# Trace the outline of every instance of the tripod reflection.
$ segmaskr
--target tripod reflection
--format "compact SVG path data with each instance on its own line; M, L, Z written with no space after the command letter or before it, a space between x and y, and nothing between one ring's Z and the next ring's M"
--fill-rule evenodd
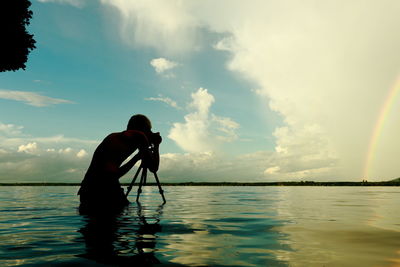
M80 241L85 243L85 253L76 256L92 260L98 263L115 265L120 266L149 266L160 263L156 256L157 234L163 229L159 223L163 208L163 205L159 205L152 216L146 216L146 209L138 203L137 207L129 207L120 214L111 216L109 215L85 215L85 224L79 231L82 235ZM137 216L132 216L135 212L135 208Z

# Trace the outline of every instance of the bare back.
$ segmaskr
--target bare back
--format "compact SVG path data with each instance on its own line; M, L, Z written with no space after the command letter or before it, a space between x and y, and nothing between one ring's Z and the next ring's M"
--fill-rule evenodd
M107 136L97 148L94 153L93 157L86 176L100 176L108 176L113 179L120 166L135 150L141 148L143 145L144 136L136 131L122 131L124 132L113 133Z

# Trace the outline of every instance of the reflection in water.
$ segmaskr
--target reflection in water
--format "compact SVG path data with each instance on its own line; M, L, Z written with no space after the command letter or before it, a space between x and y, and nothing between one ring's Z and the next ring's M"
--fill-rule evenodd
M125 266L149 266L159 264L173 266L288 266L284 259L275 256L275 250L291 250L288 246L280 242L286 237L276 231L274 227L283 223L275 218L275 212L273 208L274 198L273 194L254 194L254 190L249 191L238 188L232 192L215 188L177 188L174 200L163 206L150 206L132 205L121 214L113 217L85 217L86 222L80 231L85 245L85 253L78 256L98 263ZM145 192L143 196L144 203L153 203L154 193Z
M399 225L400 215L397 211L400 203L400 192L397 188L361 187L304 187L300 188L288 187L282 189L278 209L280 217L286 217L294 222L276 228L280 231L288 235L288 243L294 251L275 251L294 266L396 266L400 266L400 230Z
M288 266L284 259L275 256L275 250L291 250L288 246L280 241L285 240L285 236L275 230L275 226L284 224L276 215L275 207L276 197L276 192L270 190L267 195L264 188L222 187L182 187L173 189L177 192L174 196L174 201L169 201L164 210L163 223L163 231L160 235L161 241L160 251L172 262L192 266Z
M139 206L133 203L119 215L111 217L77 215L76 208L79 204L74 187L0 187L0 266L102 266L106 265L119 266L259 266L400 266L400 214L398 210L400 203L400 188L368 187L189 187L166 187L167 192L172 198L165 206L159 206L159 193L155 187L145 187L142 200L147 205Z
M127 207L122 213L115 215L85 215L86 224L78 231L81 233L86 246L86 252L77 256L93 260L99 263L116 265L121 266L148 266L154 264L161 263L154 254L156 250L157 233L161 231L160 220L160 216L162 215L163 205L161 205L157 208L154 216L146 217L145 213L146 209L139 204L135 207ZM136 209L137 217L134 216L133 209Z

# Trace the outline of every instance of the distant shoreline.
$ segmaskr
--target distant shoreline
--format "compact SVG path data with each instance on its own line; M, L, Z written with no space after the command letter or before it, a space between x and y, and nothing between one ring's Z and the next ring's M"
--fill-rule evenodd
M400 186L400 181L396 180L396 181L367 182L318 182L310 181L288 182L197 182L165 183L161 183L162 186ZM32 183L26 182L24 183L0 183L0 186L79 186L81 183L50 183L46 182L42 183ZM148 183L147 185L151 186L155 186L157 183ZM129 183L122 183L123 187L129 185ZM135 184L136 186L139 184Z

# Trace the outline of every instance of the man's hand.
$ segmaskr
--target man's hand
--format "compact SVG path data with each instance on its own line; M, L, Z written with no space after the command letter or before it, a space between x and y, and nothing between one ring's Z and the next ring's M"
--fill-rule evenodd
M148 136L149 143L153 145L153 147L148 150L144 150L143 152L143 156L142 161L144 161L145 166L153 173L157 172L159 165L159 144L163 141L159 132L155 133L152 133L151 131L147 133L147 138Z
M152 133L151 138L151 143L155 144L153 145L158 145L162 142L162 138L159 132L155 133Z

